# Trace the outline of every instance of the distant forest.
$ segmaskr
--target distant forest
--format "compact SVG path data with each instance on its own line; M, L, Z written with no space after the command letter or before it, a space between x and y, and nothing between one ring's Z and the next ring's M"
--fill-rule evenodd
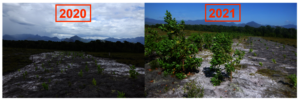
M75 42L66 42L64 41L60 42L46 41L39 40L41 41L33 41L21 40L17 41L9 40L3 40L3 47L23 48L45 49L63 50L66 51L80 51L99 52L122 52L139 53L143 53L144 51L144 45L138 42L139 43L132 43L125 41L123 43L119 41L115 42L105 41L95 40L97 41L92 41L88 43L84 43L80 41L76 40Z
M274 37L291 38L297 39L297 30L293 28L286 28L278 27L278 26L274 28L268 25L266 26L260 26L259 28L255 28L248 25L247 25L244 27L231 26L213 25L185 25L184 30L190 30L201 31L218 32L235 32L249 34L256 36ZM146 28L150 27L153 28L157 28L162 25L161 24L151 25L147 25L146 23L145 28Z

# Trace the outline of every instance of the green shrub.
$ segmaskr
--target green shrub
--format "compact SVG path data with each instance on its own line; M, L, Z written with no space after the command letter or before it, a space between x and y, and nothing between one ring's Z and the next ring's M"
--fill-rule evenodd
M104 70L104 68L101 68L101 65L98 65L97 69L99 74L103 74L102 73Z
M276 60L274 59L272 59L272 62L276 64Z
M137 78L138 72L135 71L135 66L133 64L130 68L129 73L131 78L135 78L133 79Z
M296 89L297 85L297 76L294 74L290 75L287 77L289 78L291 83L293 84Z
M216 86L220 85L220 84L222 81L223 77L220 72L221 71L217 71L217 74L213 75L215 76L211 78L211 82L212 82L214 86Z
M83 74L82 69L79 73L79 77L80 75L82 78Z
M249 53L252 53L253 49L250 49Z
M117 98L126 98L125 95L125 93L117 91L118 93Z
M182 79L185 78L183 73L176 73L175 75L178 79Z
M157 59L154 60L149 63L149 64L152 70L153 69L160 67L159 66L159 64Z
M48 84L44 83L42 83L42 87L46 90L48 90Z
M96 87L96 80L93 78L92 82L94 86L95 85Z
M263 66L262 62L259 62L259 65L262 66Z
M89 69L87 66L87 64L85 69L88 73Z
M185 38L185 34L181 30L185 29L184 28L185 23L183 20L179 23L178 24L174 17L174 19L173 20L171 13L167 11L166 12L166 17L164 17L165 21L168 24L163 24L158 28L167 33L167 36L158 36L157 31L148 28L148 32L151 34L145 36L145 56L151 56L154 51L160 56L158 60L159 66L161 66L163 70L164 74L174 74L182 72L180 71L186 71L184 72L190 71L195 69L199 66L201 65L202 59L198 58L194 55L195 56L191 56L199 51L197 45L201 46L197 43L194 43ZM203 40L210 43L206 43L205 42L206 46L211 46L208 44L211 44L212 40ZM212 34L206 35L205 33L204 37L210 37L211 35ZM200 40L193 40L196 41L202 41ZM200 38L202 37L197 37ZM189 38L192 39L194 38Z

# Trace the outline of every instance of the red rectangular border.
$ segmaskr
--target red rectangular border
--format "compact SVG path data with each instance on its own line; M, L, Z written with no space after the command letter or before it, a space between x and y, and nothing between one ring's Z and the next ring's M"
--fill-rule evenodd
M91 17L92 19L91 14L91 4L56 4L55 7L55 22L91 22ZM88 21L57 21L57 6L90 6L90 20Z
M205 4L205 22L240 22L241 20L241 4ZM206 6L209 5L238 5L239 7L239 20L207 20L206 17Z

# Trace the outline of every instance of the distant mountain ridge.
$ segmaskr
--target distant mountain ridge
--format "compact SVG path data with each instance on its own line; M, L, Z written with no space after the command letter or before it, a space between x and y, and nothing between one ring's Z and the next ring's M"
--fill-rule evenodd
M257 28L261 26L265 26L267 25L262 25L257 23L253 21L249 22L245 24L236 24L232 22L205 22L205 20L185 20L185 24L194 25L200 25L198 24L207 25L218 25L229 26L233 26L244 27L245 25L249 25L249 26ZM158 20L149 18L145 18L145 24L151 25L160 24L165 24L167 23L163 21L165 20ZM290 25L284 25L279 27L288 28L293 28L297 29L297 26L292 24L288 24ZM270 25L271 27L275 27L274 25ZM180 22L182 20L179 20L176 22Z
M82 42L87 43L91 41L95 41L92 39L84 39L76 35L72 37L68 38L60 39L56 37L51 37L43 36L28 34L11 35L6 35L8 34L4 35L3 36L3 40L25 40L36 41L40 40L49 41L53 41L60 42L58 41L74 42L77 40L81 41ZM138 43L144 44L144 37L138 37L134 38L123 38L119 39L113 38L107 38L102 40L104 40L114 42L118 41L122 42L126 41L135 43L140 42ZM95 40L99 40L101 39L97 39Z

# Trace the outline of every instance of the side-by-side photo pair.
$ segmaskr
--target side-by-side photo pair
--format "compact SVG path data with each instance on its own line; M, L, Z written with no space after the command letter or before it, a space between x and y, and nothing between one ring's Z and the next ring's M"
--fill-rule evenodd
M2 3L2 98L297 98L297 3L201 3L196 3Z

